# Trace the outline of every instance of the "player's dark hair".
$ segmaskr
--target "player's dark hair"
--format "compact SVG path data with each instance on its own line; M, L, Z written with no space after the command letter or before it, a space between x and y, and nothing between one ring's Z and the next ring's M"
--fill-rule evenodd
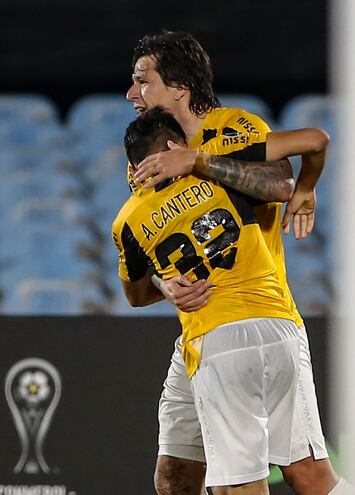
M186 137L183 130L180 125L169 112L160 107L156 107L149 110L128 125L125 135L124 143L128 159L132 165L137 165L148 155L156 152L168 150L167 141L171 140L175 142L186 142Z
M156 69L165 85L173 87L184 88L189 89L191 94L189 108L195 115L200 115L212 109L220 106L219 100L216 96L212 87L213 75L210 59L208 55L194 37L190 34L182 32L175 32L163 30L160 34L148 34L141 39L135 49L133 57L133 70L138 59L144 56L153 56L156 61Z

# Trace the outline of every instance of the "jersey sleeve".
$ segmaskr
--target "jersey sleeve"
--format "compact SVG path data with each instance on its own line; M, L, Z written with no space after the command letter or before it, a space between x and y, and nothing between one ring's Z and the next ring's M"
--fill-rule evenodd
M150 265L149 259L145 254L127 223L123 225L122 229L118 229L114 221L112 232L112 237L119 254L119 265L118 270L120 278L125 281L134 282L139 280L144 277L147 272Z
M243 126L249 133L249 145L253 145L255 143L262 142L266 142L266 136L271 130L268 124L261 118L257 115L245 112L246 116L245 117L246 121Z
M266 161L266 136L270 132L270 128L265 121L258 116L240 108L220 108L216 109L206 116L202 129L190 140L189 145L192 148L208 152L214 155L220 155L228 156L232 158L247 161Z
M257 115L244 111L237 119L237 129L240 134L240 139L245 138L245 145L241 150L240 148L229 152L226 154L232 158L247 161L266 161L266 136L271 130L267 123Z

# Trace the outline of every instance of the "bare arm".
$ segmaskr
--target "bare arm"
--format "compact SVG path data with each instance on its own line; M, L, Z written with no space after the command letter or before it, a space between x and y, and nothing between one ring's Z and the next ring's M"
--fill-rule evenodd
M169 141L170 151L159 153L146 158L140 165L134 177L137 183L144 182L149 176L153 178L143 187L153 187L168 178L195 172L217 180L239 191L266 201L287 201L292 195L293 190L292 169L289 163L283 160L286 156L302 155L302 167L297 182L297 188L308 192L314 188L324 166L325 152L329 139L328 133L321 129L301 129L290 131L271 132L267 134L267 162L246 162L225 157L212 156L208 153L183 148Z
M320 176L323 169L326 155L326 150L329 140L328 134L323 129L301 129L292 131L274 132L267 134L267 159L277 159L283 156L301 155L302 159L302 163L294 194L288 203L282 221L282 226L285 233L289 233L291 220L293 217L293 225L295 238L300 239L305 238L312 230L314 225L316 201L315 186Z
M122 281L125 294L128 300L133 307L140 307L149 305L165 299L175 305L181 310L187 312L195 311L206 305L211 294L210 288L212 284L205 280L199 280L195 282L189 281L186 276L180 275L169 280L164 281L155 275L151 276L147 274L142 278L135 282Z
M292 168L288 160L284 159L265 162L249 162L237 160L227 157L210 155L210 153L198 152L193 168L193 172L197 173L216 180L240 192L268 202L271 201L285 201L289 200L293 193L294 183L292 175Z
M250 162L238 160L222 156L214 156L207 153L194 150L189 150L169 141L170 150L151 155L141 162L135 176L136 183L140 183L151 177L153 178L142 187L153 187L169 178L194 173L215 179L226 185L243 193L265 201L287 201L292 195L294 184L292 176L292 168L287 159L275 160L268 162Z
M298 155L302 156L302 164L299 176L297 180L297 186L301 185L303 189L310 191L315 187L324 166L326 149L329 142L329 135L322 129L311 128L307 129L301 129L289 131L282 131L270 132L267 136L267 141L266 156L267 160L280 160L281 158Z
M206 305L211 294L210 288L212 284L208 281L202 279L192 282L184 275L180 275L167 280L163 280L153 274L152 278L152 282L162 293L167 300L178 307L181 311L190 312L197 310Z
M147 273L146 275L137 281L133 282L127 281L121 279L124 291L127 298L130 304L134 307L139 307L149 305L155 303L164 299L164 295L162 293L152 282L151 278L151 274Z

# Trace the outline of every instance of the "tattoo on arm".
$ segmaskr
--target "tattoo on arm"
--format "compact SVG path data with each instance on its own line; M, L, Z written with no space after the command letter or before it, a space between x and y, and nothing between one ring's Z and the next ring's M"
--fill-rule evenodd
M292 167L287 159L271 162L248 162L221 156L211 156L201 171L204 175L216 180L240 192L265 201L287 201L292 194L293 188Z

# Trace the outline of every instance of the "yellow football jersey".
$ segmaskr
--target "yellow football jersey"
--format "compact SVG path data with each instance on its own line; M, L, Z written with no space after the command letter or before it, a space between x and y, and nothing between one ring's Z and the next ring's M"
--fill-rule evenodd
M209 112L206 116L199 131L189 142L189 147L195 149L208 152L214 155L223 155L242 160L255 161L266 161L266 135L270 132L270 128L261 118L242 109L236 108L216 108ZM281 284L288 298L290 312L299 327L302 323L302 319L298 312L287 283L284 253L281 231L281 203L274 202L255 207L255 213L267 245L274 259Z
M192 315L180 312L179 316L183 329L183 353L190 377L197 367L199 360L198 345L194 345L194 339L221 324L220 314L224 323L241 319L255 317L283 317L291 319L300 325L302 321L287 285L281 230L281 203L260 204L239 194L234 194L243 205L247 204L248 217L253 218L253 222L244 225L238 209L236 214L243 225L243 230L235 217L235 210L232 216L239 229L238 240L238 267L228 272L228 276L221 270L206 272L212 267L200 258L199 250L194 254L200 262L190 276L202 278L217 279L223 284L215 286L210 300L213 310L209 311L210 304ZM216 108L207 114L199 130L189 143L189 148L198 149L217 155L224 155L241 160L254 161L266 161L266 136L270 129L266 123L259 117L241 109L231 108ZM138 280L146 273L147 265L153 265L157 268L153 260L148 256L128 226L125 227L125 237L132 237L134 249L128 257L125 251L128 246L124 247L118 226L123 221L128 209L135 208L129 200L114 222L113 234L115 242L121 252L120 261L120 276L126 280ZM159 232L159 228L179 206L185 212L181 197L178 193L173 202L169 201L168 189L161 189L160 194L167 200L166 208L162 205L162 210L151 210L159 225L151 228L142 221L141 228L147 241L151 241ZM251 253L244 249L248 239L253 239L254 248L257 244L263 248L258 253L258 266L265 277L265 285L256 289L253 285L257 278L253 278L252 257L243 256ZM140 201L146 195L146 191L134 185L132 174L130 170L128 174L133 192L132 198L139 198L139 214L153 205L143 207ZM225 205L230 199L223 188L212 182L194 178L204 184L208 184L212 187L223 189ZM178 251L178 261L183 253L182 259L191 248L190 243L182 244L184 251ZM245 278L238 293L232 281L235 276L235 284L239 283L242 273ZM166 279L181 272L179 263L177 270L169 274L160 272ZM255 221L256 217L263 235L260 240L260 231ZM192 187L191 195L196 194L199 189ZM196 221L190 218L190 224L186 218L187 227ZM265 296L268 302L265 306L263 300ZM185 269L186 258L181 265ZM176 243L181 237L175 236ZM187 235L185 231L181 229L182 234ZM224 231L222 240L227 235ZM261 295L267 285L268 289ZM228 282L224 286L223 279ZM264 251L266 246L269 254Z
M120 253L119 273L122 280L135 281L143 277L151 266L165 280L182 273L192 281L202 278L207 279L213 284L212 293L208 305L192 313L178 312L182 328L183 354L190 377L198 366L200 356L193 344L194 339L223 324L248 318L271 317L291 319L287 295L281 286L274 262L255 217L252 199L224 188L216 182L193 176L185 176L158 190L151 189L145 190L141 189L126 202L113 223L113 238Z

